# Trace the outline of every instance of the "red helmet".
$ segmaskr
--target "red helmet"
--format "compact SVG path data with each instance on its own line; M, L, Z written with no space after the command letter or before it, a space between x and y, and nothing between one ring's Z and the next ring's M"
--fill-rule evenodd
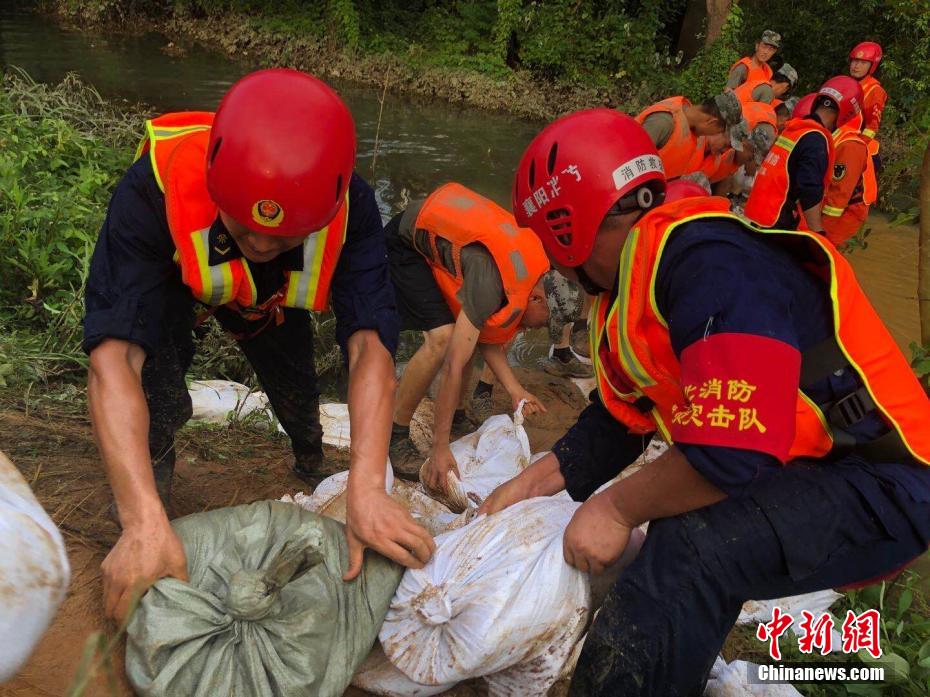
M798 100L792 112L792 118L805 118L811 115L814 102L819 94L816 93L809 93Z
M850 60L856 59L871 62L868 74L873 75L877 69L883 57L883 52L881 46L875 42L866 41L858 44L852 49L849 55Z
M863 91L858 80L848 76L838 76L830 79L822 85L817 94L812 110L821 105L836 108L838 112L835 128L839 128L861 112L863 100Z
M513 189L513 210L519 226L530 227L541 240L550 258L556 262L571 267L580 266L590 256L596 234L606 214L614 207L619 212L648 209L660 203L665 189L665 177L661 159L647 133L633 118L612 109L601 108L580 111L564 116L545 127L528 146L518 166Z
M254 72L237 81L225 95L217 110L208 145L207 185L210 196L220 209L256 233L279 236L303 236L325 227L335 216L342 205L353 172L356 149L354 122L348 109L337 94L323 82L308 74L290 69L276 68Z
M679 178L667 183L664 202L667 203L686 198L709 196L711 195L705 188L695 181L683 178Z

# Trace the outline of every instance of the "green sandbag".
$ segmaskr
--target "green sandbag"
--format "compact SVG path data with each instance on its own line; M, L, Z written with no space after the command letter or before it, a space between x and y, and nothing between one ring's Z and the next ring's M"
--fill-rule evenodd
M187 553L190 583L162 578L144 595L128 626L126 661L128 678L141 696L163 697L339 697L347 688L356 669L371 650L402 574L402 568L369 550L361 575L349 584L340 579L348 564L344 525L287 503L264 501L187 516L172 523Z

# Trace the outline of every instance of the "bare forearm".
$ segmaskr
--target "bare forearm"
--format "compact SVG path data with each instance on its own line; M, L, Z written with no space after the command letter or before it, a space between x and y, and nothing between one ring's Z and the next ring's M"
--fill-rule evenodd
M149 424L149 413L140 379L127 362L122 365L115 364L104 371L90 370L88 380L88 401L95 437L115 499L121 523L124 528L165 514L156 490L148 446Z
M349 367L348 405L351 431L350 462L350 484L383 489L396 382L394 376L393 362L390 354L381 342L376 332L362 329L351 336L348 343Z
M560 464L554 453L550 452L525 469L518 477L525 479L527 484L529 497L551 496L564 490L566 484L560 470Z
M803 214L810 230L817 232L821 232L823 228L822 218L820 205L819 204L804 210Z
M694 469L678 449L672 446L664 454L634 474L614 484L606 492L623 520L633 527L654 519L674 516L712 504L724 499L726 495Z
M522 388L514 373L507 359L506 353L503 345L496 344L492 345L488 344L481 344L480 349L486 363L498 380L503 388L511 395Z
M449 445L452 422L461 391L462 375L465 366L447 356L441 370L438 394L435 406L433 441L433 447L443 447Z

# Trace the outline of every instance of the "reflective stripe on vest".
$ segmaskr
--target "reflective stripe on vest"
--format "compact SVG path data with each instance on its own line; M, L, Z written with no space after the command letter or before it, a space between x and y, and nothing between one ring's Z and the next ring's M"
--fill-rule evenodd
M704 158L705 138L695 136L691 130L683 109L692 103L682 96L668 98L645 109L636 116L637 123L643 124L647 117L656 113L668 113L674 120L673 130L668 140L658 151L662 161L667 179L672 179L688 173L698 171Z
M877 199L878 188L876 174L868 143L858 131L849 124L847 124L833 132L833 138L834 146L837 150L841 144L850 141L859 143L866 149L866 155L864 159L865 167L861 175L857 188L861 187L862 195L862 202L867 206L872 205ZM841 216L845 209L824 205L822 211L826 215L837 217Z
M136 152L136 159L148 153L157 183L164 194L170 233L177 249L175 260L180 266L182 279L199 301L212 306L234 303L242 309L256 308L258 296L248 261L242 257L210 266L210 230L219 213L206 189L206 150L214 115L209 112L176 112L146 122L146 135ZM345 202L329 226L311 234L302 245L303 269L286 271L278 294L284 306L310 310L325 310L328 305L329 286L344 242L348 221L348 191Z
M811 132L822 134L828 149L828 161L823 181L825 191L832 176L834 157L833 141L830 133L817 122L811 119L791 119L778 137L764 160L757 174L744 209L745 217L762 227L772 227L777 221L786 202L790 184L787 160L800 138Z
M683 199L657 208L646 214L628 236L621 254L617 297L612 302L608 293L599 296L590 313L592 347L598 390L607 410L636 434L658 429L671 443L670 426L673 413L687 403L679 380L680 366L672 348L667 325L656 304L655 287L658 268L667 239L676 227L699 218L723 218L740 224L749 232L768 236L797 248L799 241L806 241L811 263L803 266L827 284L833 312L834 338L841 354L858 376L888 427L894 430L913 458L930 465L930 401L900 350L863 293L847 261L828 241L813 233L756 229L729 212L727 200L717 197ZM833 447L833 430L821 410L799 389L796 413L795 436L787 459L825 456Z
M480 328L479 341L486 344L506 343L517 333L531 293L541 277L549 268L549 262L539 238L529 229L518 227L513 215L492 201L457 183L448 183L435 190L424 202L415 221L414 246L427 260L440 290L453 315L458 317L461 307L457 294L462 285L461 251L467 244L480 243L491 255L500 274L505 298L503 306L488 318L484 326ZM447 268L443 263L437 244L437 239L444 239L451 245L453 269ZM417 234L421 230L427 234L429 249L419 249L416 244Z
M875 131L865 126L866 114L870 113L872 108L870 98L881 86L880 82L873 76L867 76L859 81L863 91L862 109L845 125L860 131L867 139L873 139L877 136ZM870 154L877 154L877 148L876 150Z

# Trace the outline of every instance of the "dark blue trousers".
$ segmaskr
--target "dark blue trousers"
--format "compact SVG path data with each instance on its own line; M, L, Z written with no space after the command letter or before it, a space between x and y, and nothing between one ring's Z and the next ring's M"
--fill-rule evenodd
M906 492L874 474L879 467L923 467L899 464L873 465L849 457L830 463L795 462L754 483L745 494L680 516L653 521L639 556L614 585L588 635L570 688L570 695L589 697L667 697L701 695L712 665L746 600L777 598L841 586L887 573L925 552L930 538L930 502L916 502Z

